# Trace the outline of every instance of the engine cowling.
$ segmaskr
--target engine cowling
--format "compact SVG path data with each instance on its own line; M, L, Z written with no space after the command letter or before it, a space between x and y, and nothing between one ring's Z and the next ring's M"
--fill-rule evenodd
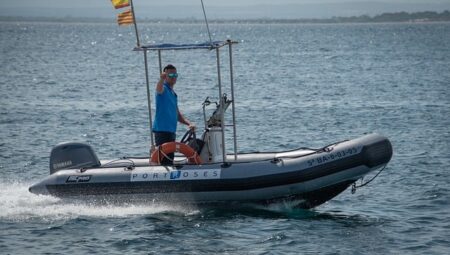
M50 156L50 175L60 170L65 169L73 169L93 167L99 167L101 164L99 160L94 151L90 145L84 143L72 142L57 144L52 150Z

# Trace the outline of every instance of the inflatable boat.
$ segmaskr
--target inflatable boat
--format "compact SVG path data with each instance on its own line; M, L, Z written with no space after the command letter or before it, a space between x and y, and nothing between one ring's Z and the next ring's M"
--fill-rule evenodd
M58 197L133 202L167 202L205 204L230 203L249 203L268 204L278 202L295 202L295 206L303 208L311 208L328 201L371 172L383 169L392 157L392 145L386 137L376 134L369 134L354 139L334 143L318 149L303 148L280 152L265 152L241 153L237 152L232 59L232 46L235 42L229 40L221 42L212 42L201 44L166 44L135 47L135 50L144 52L145 68L147 72L147 51L158 51L159 66L161 71L161 52L167 50L206 49L216 51L218 75L219 102L212 104L208 96L202 104L205 124L201 137L197 138L194 131L188 131L181 141L165 144L155 148L151 132L151 155L144 157L129 157L112 160L99 160L91 146L87 144L72 142L59 144L52 149L50 157L50 175L28 188L31 193L50 195ZM225 46L229 48L231 99L222 91L220 72L219 49ZM232 126L234 154L230 152L225 144L225 129ZM177 153L174 162L169 165L161 165L162 159L170 153ZM152 126L150 92L147 73L146 74L150 127ZM210 105L215 105L211 115L207 118L207 109ZM232 110L231 117L225 118L225 114L230 105ZM231 119L232 124L225 125L225 119Z
M65 143L57 146L52 150L51 165L52 174L30 188L30 192L37 194L47 194L59 197L76 197L84 199L92 199L133 202L142 202L151 201L193 203L198 204L232 202L267 203L293 201L301 208L311 208L327 201L342 192L352 184L370 172L383 167L389 162L392 154L392 148L388 138L375 134L369 134L356 139L329 145L317 150L303 149L274 153L255 153L239 154L237 160L230 154L226 163L188 164L186 158L180 157L175 158L176 163L172 166L150 165L149 158L124 158L116 160L100 162L90 146L82 143Z

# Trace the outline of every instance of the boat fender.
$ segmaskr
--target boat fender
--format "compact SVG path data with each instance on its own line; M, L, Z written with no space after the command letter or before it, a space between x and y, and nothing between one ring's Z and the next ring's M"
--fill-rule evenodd
M365 145L363 149L362 150L362 154L363 154L366 161L365 165L369 167L373 167L385 164L390 161L391 158L393 153L392 145L389 140L385 138L386 139L381 139L373 142L370 144Z
M200 157L196 151L188 145L183 143L177 142L169 142L161 145L151 154L151 158L150 162L160 164L166 154L177 152L184 154L187 158L189 163L193 164L197 164L197 165L202 163L202 161Z

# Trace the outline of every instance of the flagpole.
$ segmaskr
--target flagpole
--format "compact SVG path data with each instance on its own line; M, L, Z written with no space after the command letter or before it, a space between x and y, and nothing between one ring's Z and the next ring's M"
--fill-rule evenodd
M130 0L131 9L133 17L133 20L135 31L137 42L137 47L140 47L140 43L138 30L137 27L136 18L134 10L133 0Z
M148 68L147 51L145 48L143 52L144 54L145 74L146 83L147 95L148 106L149 114L150 134L150 138L151 142L150 147L150 154L154 151L155 147L155 143L154 141L152 128L153 126L152 120L151 103L150 87L149 83Z
M155 148L155 144L153 136L152 127L152 122L151 103L150 88L149 84L148 65L147 55L147 51L145 48L143 52L144 54L145 74L146 83L147 91L147 97L149 114L150 132L150 138L151 142L150 147L150 154L152 153ZM133 20L135 31L137 42L137 47L141 47L140 44L138 29L137 30L136 16L134 10L133 0L130 0L131 10L133 16Z

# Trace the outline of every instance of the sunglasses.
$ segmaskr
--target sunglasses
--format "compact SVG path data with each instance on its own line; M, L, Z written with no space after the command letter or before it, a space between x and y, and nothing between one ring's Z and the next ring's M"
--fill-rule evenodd
M170 73L166 75L170 78L177 78L178 77L178 73Z

